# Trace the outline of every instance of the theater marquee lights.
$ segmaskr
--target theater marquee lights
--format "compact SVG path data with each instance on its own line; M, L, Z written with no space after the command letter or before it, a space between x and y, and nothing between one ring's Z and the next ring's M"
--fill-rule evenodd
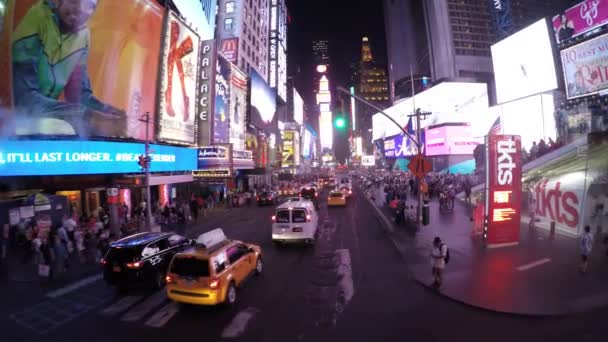
M521 166L521 136L505 135L491 135L486 138L486 194L484 238L488 247L493 247L517 244L519 242L522 189L521 182L522 175Z

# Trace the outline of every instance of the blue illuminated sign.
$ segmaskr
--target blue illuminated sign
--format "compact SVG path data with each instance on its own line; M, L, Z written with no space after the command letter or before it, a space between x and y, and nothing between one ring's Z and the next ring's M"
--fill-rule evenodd
M138 173L143 172L138 164L138 157L145 154L145 145L140 143L131 143L96 141L81 141L71 140L53 141L0 141L0 176L70 175L87 174ZM197 150L189 148L159 145L150 145L151 155L150 171L155 172L186 171L196 170L197 164Z

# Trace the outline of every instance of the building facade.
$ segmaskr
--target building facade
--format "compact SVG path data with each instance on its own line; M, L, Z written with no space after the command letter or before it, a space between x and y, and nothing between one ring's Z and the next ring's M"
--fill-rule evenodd
M270 22L270 8L271 0L219 0L218 5L216 31L215 39L217 40L220 52L225 53L224 45L231 46L236 52L230 60L248 74L251 69L255 70L267 83L269 80L269 65L270 57L269 52Z

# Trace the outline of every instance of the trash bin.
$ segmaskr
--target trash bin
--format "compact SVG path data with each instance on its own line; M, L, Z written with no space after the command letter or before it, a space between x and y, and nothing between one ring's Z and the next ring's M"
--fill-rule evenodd
M422 211L422 224L425 226L429 224L430 222L430 208L429 204L425 203L423 206Z

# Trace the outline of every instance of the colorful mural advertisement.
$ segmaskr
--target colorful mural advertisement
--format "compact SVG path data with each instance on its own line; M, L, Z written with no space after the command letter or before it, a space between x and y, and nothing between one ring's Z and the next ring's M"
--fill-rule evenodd
M231 63L220 54L218 54L217 59L215 77L215 89L214 112L214 130L213 128L214 136L213 143L217 144L230 143L230 118L229 114L230 106L230 85Z

